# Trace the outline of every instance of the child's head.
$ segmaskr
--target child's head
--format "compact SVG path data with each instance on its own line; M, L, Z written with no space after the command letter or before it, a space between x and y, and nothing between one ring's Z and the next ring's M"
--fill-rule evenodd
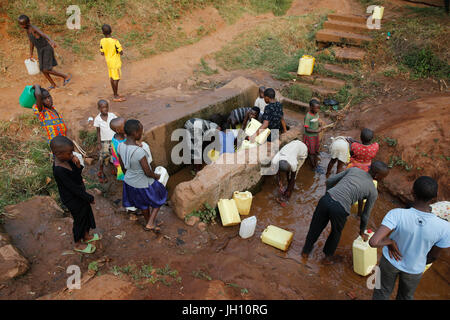
M260 108L255 106L256 107L252 107L249 114L249 118L252 119L257 119L260 113Z
M269 103L275 99L275 90L272 88L268 88L264 90L264 99L266 103Z
M361 133L360 137L363 144L370 144L373 138L374 134L375 133L371 130L367 128L363 128L361 132Z
M223 126L223 122L225 122L223 118L220 114L214 114L210 117L209 121L210 121L218 125L219 126L218 130L222 130L222 128L225 129Z
M376 160L377 161L372 161L369 171L369 174L371 174L372 178L378 181L380 181L387 177L389 173L389 167L384 162Z
M68 138L64 136L57 136L52 139L50 143L50 147L52 152L59 161L67 161L71 160L73 156L74 146L73 142Z
M316 114L320 109L320 103L319 101L315 99L311 99L309 103L310 109L310 111L314 114Z
M107 24L104 24L102 27L102 32L104 35L105 36L110 36L112 32L111 26Z
M260 98L264 98L264 94L265 88L264 86L260 86L259 89L259 96Z
M102 99L98 101L97 106L98 104L98 109L102 115L106 115L107 117L109 110L109 105L107 101Z
M24 15L20 15L18 18L18 22L21 28L26 29L30 24L30 20L28 16Z
M44 106L49 108L53 106L53 102L52 97L49 92L45 89L41 89L42 101L42 102L44 105Z
M132 137L136 140L140 140L142 137L143 130L143 126L139 120L134 119L130 119L125 122L124 128L125 134L126 132L127 137Z
M125 133L124 128L125 123L125 119L121 117L119 117L111 120L110 124L110 128L115 132L118 134L122 134L121 135Z
M413 195L416 200L422 201L428 203L432 201L433 199L437 197L438 189L438 183L432 178L428 176L421 176L415 180L413 187Z

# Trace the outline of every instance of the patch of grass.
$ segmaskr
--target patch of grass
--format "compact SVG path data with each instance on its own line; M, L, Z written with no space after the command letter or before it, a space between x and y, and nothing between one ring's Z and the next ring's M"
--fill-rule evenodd
M396 140L398 139L387 137L385 137L384 140L390 147L394 147L397 146L398 141Z
M189 219L189 217L194 216L196 216L200 218L201 222L203 222L207 224L211 223L212 224L216 224L216 220L217 214L216 209L211 207L208 203L204 203L204 209L202 210L195 210L189 214L185 217L185 220Z
M283 90L283 95L290 99L301 101L307 103L312 99L313 95L313 94L312 90L297 83Z
M208 274L201 270L194 270L192 273L193 277L204 280L211 281L212 279Z
M404 7L406 8L411 11L411 12L421 16L435 17L437 16L441 17L445 17L446 13L444 8L432 7L416 7L408 5Z
M398 166L404 168L407 172L411 171L412 168L413 170L413 165L408 164L408 163L399 156L397 156L393 155L395 156L390 156L390 159L388 165L389 168L393 168L394 166Z
M198 71L207 75L211 75L219 73L217 69L212 69L208 64L202 57L200 61L199 69Z
M167 265L163 268L160 268L156 269L156 273L159 275L167 275L173 278L174 278L178 275L178 271L174 269L172 270L169 265L165 264Z
M98 266L98 262L96 261L92 261L94 262L89 263L88 268L88 270L92 270L96 272L99 270Z
M92 151L97 145L98 144L97 139L97 134L96 130L89 130L91 131L84 130L80 130L79 133L79 138L81 141L81 147L87 151Z
M421 48L415 47L403 56L402 60L401 60L403 64L412 70L413 78L418 79L431 77L442 78L450 78L450 65L446 62L439 59L433 52L429 47L425 48Z

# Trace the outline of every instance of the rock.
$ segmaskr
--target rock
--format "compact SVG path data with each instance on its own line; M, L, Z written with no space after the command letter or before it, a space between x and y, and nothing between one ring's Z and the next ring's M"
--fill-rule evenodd
M92 164L94 161L94 159L92 158L85 158L84 160L87 166L88 165L92 165Z
M199 230L203 232L205 231L207 226L206 223L202 222L199 222L197 226Z
M195 81L191 79L187 79L186 82L187 85L189 86L193 86L197 83Z
M194 226L196 223L200 221L200 218L196 216L191 216L187 219L185 219L185 223L190 226Z
M24 274L30 267L28 262L19 252L15 247L10 244L0 247L0 282L7 281L16 277Z
M97 188L93 188L94 193L99 196L102 195L102 191Z
M11 240L10 236L8 234L4 233L0 233L0 247L1 247L5 245L10 244Z

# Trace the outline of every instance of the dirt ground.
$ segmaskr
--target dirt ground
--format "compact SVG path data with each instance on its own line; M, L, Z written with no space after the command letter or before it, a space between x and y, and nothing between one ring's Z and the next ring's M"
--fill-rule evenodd
M255 235L246 241L238 236L239 227L208 226L206 232L189 226L177 218L169 206L162 206L158 219L165 221L160 235L142 231L142 218L137 222L133 221L113 202L120 198L120 185L111 178L105 195L97 195L94 210L99 233L103 236L94 255L85 256L72 252L71 218L53 206L51 199L37 197L8 209L16 218L6 220L5 229L13 239L13 243L31 263L31 269L23 276L0 287L0 299L318 299L370 299L372 293L366 286L367 278L356 275L352 269L351 243L356 238L359 222L356 217L350 216L337 251L344 257L344 263L326 267L319 263L326 233L322 234L309 260L303 261L299 255L316 204L324 192L325 176L315 173L305 164L298 175L295 192L287 208L281 208L275 201L276 184L273 178L267 177L260 191L253 199L252 212L259 219ZM391 155L399 156L414 167L410 172L395 165L387 181L380 186L382 190L368 226L375 230L388 210L405 205L396 199L408 200L411 183L417 175L428 174L440 180L440 199L449 199L448 161L439 156L448 156L449 138L448 130L450 95L439 93L439 87L430 81L421 83L381 78L383 84L378 95L356 108L333 131L327 132L325 137L343 134L357 137L362 126L371 126L379 136L397 139L397 147L383 146L378 157L388 163ZM226 72L220 69L217 75L199 77L193 73L202 57L214 68L218 68L209 57L243 31L274 15L245 16L233 25L226 25L215 9L205 8L183 19L184 26L191 25L195 31L195 16L202 16L217 22L216 32L191 45L139 61L132 61L133 51L124 65L120 93L142 101L151 97L201 94L202 89L194 85L204 80L219 84L241 75L263 84L278 88L281 84L262 71L242 71ZM74 131L85 126L87 117L97 114L96 101L101 98L112 98L103 58L99 55L92 61L78 61L63 50L58 50L62 64L61 69L74 75L70 86L51 91L56 105ZM7 120L25 111L14 104L24 85L37 82L46 83L42 75L28 78L22 65L28 51L25 36L23 44L17 44L16 64L0 79L1 110L0 119ZM416 293L416 299L449 299L448 280L450 254L446 254L425 273ZM287 14L298 15L315 10L333 9L341 13L360 14L362 9L355 0L295 1ZM286 254L262 243L260 239L261 232L270 223L294 232L294 240ZM65 270L71 265L81 266L84 282L82 291L63 291L68 275ZM169 194L176 183L190 179L190 172L185 168L169 179ZM122 104L111 102L111 109L125 115L133 114L126 102ZM147 274L144 278L136 270L150 263L154 268L151 274L157 281L153 284ZM0 23L0 50L6 50L7 35L4 23ZM115 275L111 269L132 265L131 271ZM155 270L167 267L178 272L175 276L159 273ZM88 265L98 260L98 273L88 272ZM325 148L321 154L321 166L326 166L329 160ZM90 166L85 173L95 178L95 168ZM418 152L425 153L431 157L421 156Z

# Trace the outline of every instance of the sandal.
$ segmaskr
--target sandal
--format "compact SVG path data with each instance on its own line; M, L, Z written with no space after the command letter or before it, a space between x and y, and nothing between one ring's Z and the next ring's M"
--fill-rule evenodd
M148 228L145 226L142 228L146 231L152 231L156 233L158 233L162 230L161 229L158 225L157 226L150 228ZM162 223L158 224L161 225L162 225Z
M76 249L76 248L73 250L81 253L91 254L95 252L96 248L96 247L89 243L86 247L86 248L82 250L80 249Z
M70 75L69 73L69 78L65 80L64 79L63 86L64 86L69 83L72 77L71 73Z
M93 238L87 241L84 242L88 243L101 240L102 239L96 232L93 236Z
M47 88L47 91L49 91L56 88L55 86L51 86Z

